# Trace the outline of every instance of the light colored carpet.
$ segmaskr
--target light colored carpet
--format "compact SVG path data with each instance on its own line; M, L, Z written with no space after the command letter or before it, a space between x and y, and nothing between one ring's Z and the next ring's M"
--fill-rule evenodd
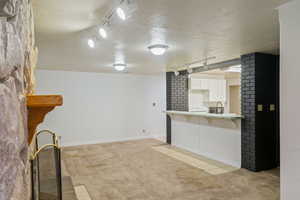
M212 175L206 171L188 164L158 151L153 148L164 144L159 141L153 139L135 141L68 147L63 149L63 158L66 170L71 177L74 185L77 186L84 185L92 200L275 200L279 199L279 177L269 172L254 173L241 169L216 175Z

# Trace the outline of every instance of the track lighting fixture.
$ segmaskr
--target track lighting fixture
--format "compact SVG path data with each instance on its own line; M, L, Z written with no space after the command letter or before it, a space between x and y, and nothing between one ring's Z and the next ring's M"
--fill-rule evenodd
M233 65L235 66L231 66L226 69L227 72L234 72L241 73L241 65Z

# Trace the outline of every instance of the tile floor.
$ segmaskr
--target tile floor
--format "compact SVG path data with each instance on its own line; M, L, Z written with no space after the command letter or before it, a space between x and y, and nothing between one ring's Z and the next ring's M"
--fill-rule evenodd
M77 197L78 200L91 200L91 198L85 186L83 185L78 185L80 186L75 186L74 189L75 189L75 193Z
M203 170L208 173L212 175L217 175L234 171L239 169L219 162L208 159L204 157L200 156L195 157L183 152L180 152L178 148L169 148L171 147L167 145L165 146L153 147L153 149L173 158L183 162L189 165Z
M183 150L166 145L158 140L150 139L144 140L90 145L86 145L64 148L62 156L64 164L64 173L70 174L79 200L169 200L259 200L279 200L279 180L278 171L253 173L243 169L238 169L194 154Z

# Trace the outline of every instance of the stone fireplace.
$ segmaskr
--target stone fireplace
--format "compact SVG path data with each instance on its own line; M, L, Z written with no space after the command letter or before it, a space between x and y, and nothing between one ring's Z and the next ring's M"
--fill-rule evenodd
M0 128L0 200L20 199L25 200L29 200L31 195L30 188L30 174L28 136L27 121L26 95L33 92L33 70L36 64L37 52L35 45L34 35L33 14L31 0L1 0L0 3Z

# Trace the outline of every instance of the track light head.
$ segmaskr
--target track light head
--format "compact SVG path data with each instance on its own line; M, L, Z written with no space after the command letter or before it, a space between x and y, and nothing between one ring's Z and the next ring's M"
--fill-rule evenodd
M119 18L123 20L123 21L126 20L127 17L125 12L123 8L119 7L116 9L116 12Z
M104 39L108 38L107 37L107 31L102 27L100 28L99 29L99 35Z
M95 46L95 41L92 39L88 39L88 45L90 48L94 48Z

